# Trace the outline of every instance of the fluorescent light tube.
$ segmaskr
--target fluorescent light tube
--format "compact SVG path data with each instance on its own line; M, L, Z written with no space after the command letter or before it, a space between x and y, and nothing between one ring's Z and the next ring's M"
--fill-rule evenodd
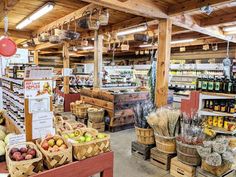
M42 7L30 16L30 19L34 21L35 20L46 14L52 10L54 6L54 4L50 2L48 3Z
M91 50L95 48L92 46L85 46L80 48L83 50Z
M172 41L171 44L175 44L182 43L192 42L196 40L194 39L186 39L182 40Z
M121 31L117 33L117 36L122 36L135 33L140 32L146 31L147 30L147 26L145 25L141 26L140 26L128 29Z
M227 27L223 27L223 31L226 32L232 31L236 31L236 26L229 26Z
M16 29L22 29L31 23L35 20L36 20L44 15L53 9L54 5L54 3L50 2L47 3L43 6L37 10L32 14L28 17L19 23L16 27Z
M138 46L141 48L154 47L152 46L157 47L157 44L143 44Z

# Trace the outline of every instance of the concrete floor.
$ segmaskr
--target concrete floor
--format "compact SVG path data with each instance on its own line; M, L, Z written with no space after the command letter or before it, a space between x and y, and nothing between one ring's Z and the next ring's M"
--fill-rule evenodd
M131 155L131 142L135 140L136 140L134 129L128 129L130 130L126 130L114 133L111 133L111 147L115 154L114 171L114 177L171 177L168 172L157 167L153 165L148 161L145 161L136 157Z

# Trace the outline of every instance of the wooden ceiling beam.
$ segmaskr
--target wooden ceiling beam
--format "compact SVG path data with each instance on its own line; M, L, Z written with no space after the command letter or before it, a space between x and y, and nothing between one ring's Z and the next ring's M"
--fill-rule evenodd
M11 37L23 39L31 39L32 36L30 32L24 31L12 30L8 30L8 35ZM4 34L4 29L2 28L0 28L0 36Z
M86 6L71 13L51 23L46 25L43 27L33 32L33 35L36 35L41 33L45 31L47 31L53 28L55 28L64 23L64 22L68 22L67 23L71 21L71 20L75 20L81 18L84 12L85 11L89 9L93 9L93 8L97 7L97 6L93 4L90 4Z
M171 46L172 48L177 47L183 47L192 46L201 45L210 44L225 43L225 41L223 40L218 39L214 38L206 38L202 39L198 39L192 42L187 42L175 44L171 44Z
M188 0L182 3L179 3L175 5L169 6L168 11L168 15L173 16L184 14L192 12L197 11L202 7L207 5L211 5L212 7L217 6L223 5L232 2L234 2L234 0Z
M1 0L0 3L0 21L2 21L5 15L5 13L9 12L11 9L12 11L12 8L20 1L18 0L7 0L5 1L6 3L5 5L4 1L5 0Z
M49 42L41 44L40 44L35 47L35 50L39 50L51 48L60 47L62 46L62 43L57 44L53 44Z
M231 42L236 43L236 39L235 36L226 36L224 35L222 30L221 29L217 27L213 28L201 27L197 21L191 17L187 15L181 15L179 16L171 17L173 24L177 26L183 27L183 28L198 32L213 37L224 40L229 40Z
M145 17L157 19L155 18L168 18L167 13L167 9L163 9L165 8L159 6L152 0L128 0L124 2L122 2L118 0L82 0L82 1L90 3L92 3L105 7L123 12Z
M233 22L236 22L236 14L235 12L233 13L222 15L206 18L204 18L200 20L200 24L202 27L211 26L216 26L217 24L217 26L225 24L229 24Z

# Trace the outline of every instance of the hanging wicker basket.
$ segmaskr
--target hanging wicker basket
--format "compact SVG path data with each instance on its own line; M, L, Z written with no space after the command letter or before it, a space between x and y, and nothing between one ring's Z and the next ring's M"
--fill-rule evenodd
M164 153L171 154L177 153L176 152L176 138L174 137L167 137L161 136L155 133L156 148L160 151Z
M61 138L63 140L67 147L67 149L64 149L57 152L51 152L44 150L41 146L43 140L38 139L36 142L37 145L41 152L42 152L43 156L43 162L45 166L49 169L50 169L64 165L69 163L72 162L72 147L70 143L68 143L68 141L62 137L58 135L54 135L54 137L59 138Z
M88 114L89 121L96 123L99 123L104 121L104 109L100 108L101 109L94 108L90 108L87 110Z
M6 161L8 170L11 176L12 177L23 177L30 176L42 171L43 170L42 155L35 144L31 142L24 142L26 143L21 143L6 147ZM21 147L24 146L32 148L36 150L36 158L31 159L29 160L15 161L11 160L10 156L10 152L11 148L17 147Z
M153 129L149 128L145 129L143 128L135 127L136 137L137 135L137 140L139 143L148 145L151 144L155 144L154 132Z

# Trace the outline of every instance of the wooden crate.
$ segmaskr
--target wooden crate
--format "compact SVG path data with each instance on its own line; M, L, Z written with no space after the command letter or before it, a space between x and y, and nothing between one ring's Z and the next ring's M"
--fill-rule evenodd
M132 155L137 156L135 157L141 158L145 160L150 159L150 152L151 148L152 148L156 145L147 145L141 144L135 141L133 141L131 145L131 151Z
M204 170L199 167L197 169L197 175L195 176L200 177L217 177L217 176L214 175L209 173L209 172L204 171ZM236 175L236 171L233 169L224 174L220 176L219 177L235 177Z
M170 168L171 159L177 155L175 154L169 154L163 153L159 151L157 151L159 150L155 147L151 149L150 161L151 163L152 164L160 168L165 170L169 170Z
M88 121L88 128L93 128L99 131L100 132L104 132L105 130L105 122L96 123L94 122Z
M174 176L175 177L195 177L196 171L196 167L190 166L183 163L179 161L178 161L177 157L175 157L171 159L170 175Z

